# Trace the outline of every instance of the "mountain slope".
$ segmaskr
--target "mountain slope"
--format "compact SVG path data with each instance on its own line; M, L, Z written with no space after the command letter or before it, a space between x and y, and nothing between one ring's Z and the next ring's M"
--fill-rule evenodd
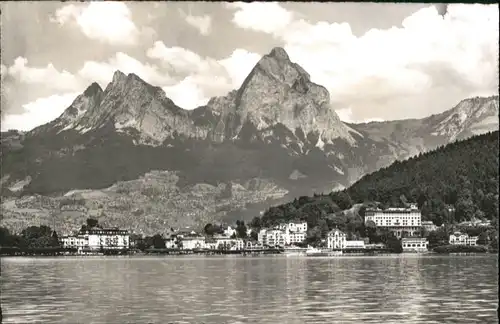
M351 125L350 126L367 137L377 141L389 141L394 149L399 152L401 158L406 158L422 152L427 151L457 140L462 140L472 136L494 131L499 129L499 96L492 96L483 98L477 97L463 100L453 108L442 113L430 116L422 119L402 120Z
M291 61L284 49L276 48L259 61L240 87L223 97L212 98L206 105L189 111L176 106L161 89L148 84L133 74L126 75L117 71L104 91L95 82L67 108L60 117L25 134L8 136L9 140L2 140L2 168L1 189L7 203L2 205L9 223L17 218L29 219L39 217L47 221L47 215L63 215L57 205L62 196L76 190L91 190L84 198L86 208L76 207L75 215L64 220L69 224L80 222L77 218L96 211L90 197L103 195L109 198L99 200L104 214L100 223L140 224L140 230L147 231L162 223L189 224L215 218L219 219L254 215L264 208L292 197L346 187L364 175L389 165L395 160L422 152L470 133L486 130L499 124L482 122L498 113L498 98L472 101L459 109L425 119L358 125L342 123L329 104L329 94L326 89L311 82L308 73ZM131 185L132 195L112 191L118 183L130 184L139 179L147 186L153 186L157 178L148 176L153 171L175 174L177 180L161 186L165 192L187 192L205 187L207 196L216 197L208 205L215 206L224 205L223 211L190 203L190 195L180 195L175 212L168 213L169 199L177 200L166 194L157 202L162 208L153 208L137 186ZM454 129L454 113L466 113L466 118ZM134 206L115 208L131 197L137 197ZM228 190L219 196L220 186L242 189ZM135 216L134 209L148 210ZM18 201L24 206L21 210L13 205ZM44 205L35 201L51 201Z

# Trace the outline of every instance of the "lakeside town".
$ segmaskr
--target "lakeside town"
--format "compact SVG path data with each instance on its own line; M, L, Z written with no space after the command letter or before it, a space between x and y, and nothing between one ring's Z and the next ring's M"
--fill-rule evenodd
M385 232L385 240L374 240L369 234L365 237L356 237L337 228L329 229L317 242L311 243L308 236L308 225L306 221L285 222L271 227L262 228L253 222L248 226L242 221L237 221L235 226L207 224L202 231L189 228L175 230L171 228L169 236L155 235L147 238L124 229L103 227L94 219L88 219L78 232L60 237L47 226L41 226L46 236L50 233L50 239L44 244L38 244L35 248L24 243L10 244L3 242L0 255L95 255L151 253L158 254L275 254L319 256L362 254L398 253L459 252L488 252L488 240L459 231L445 225L437 226L430 221L422 221L422 215L416 204L408 204L403 208L369 208L365 210L364 222L367 232L372 230ZM21 233L20 237L37 238L37 227L31 227ZM479 229L491 227L487 221L464 224L461 225ZM5 241L6 233L1 240Z

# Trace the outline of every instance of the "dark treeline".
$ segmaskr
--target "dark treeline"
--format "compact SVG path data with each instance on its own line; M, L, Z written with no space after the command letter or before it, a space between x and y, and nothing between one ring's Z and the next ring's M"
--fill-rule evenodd
M34 249L57 248L61 247L57 233L49 227L44 225L39 226L30 226L25 229L19 234L12 233L6 228L0 226L0 247L13 247L21 249Z

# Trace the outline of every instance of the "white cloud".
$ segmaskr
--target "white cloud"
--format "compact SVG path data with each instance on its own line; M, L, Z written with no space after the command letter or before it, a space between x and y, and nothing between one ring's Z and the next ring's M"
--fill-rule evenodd
M268 33L272 33L280 31L290 24L293 18L293 14L280 6L277 2L255 2L251 3L236 2L225 5L229 8L238 10L234 13L233 22L237 25L242 28Z
M204 72L211 67L208 60L202 58L197 54L189 50L179 47L166 47L164 43L160 41L156 41L153 46L153 47L147 50L147 56L151 58L160 60L168 67L173 69L177 72L184 73L189 73L202 71Z
M258 3L232 4L228 6L237 9L232 20L239 27L268 33L281 40L292 61L296 62L310 73L312 81L323 85L330 91L332 99L350 106L354 112L369 115L375 105L384 118L400 118L405 115L420 116L428 113L428 108L419 105L422 96L441 95L446 89L462 87L453 94L461 97L452 100L456 101L476 93L496 93L498 86L498 8L494 5L476 5L454 4L448 5L448 12L443 18L433 5L422 9L403 20L401 26L388 29L373 29L358 37L352 33L349 24L320 22L314 24L301 19L294 19L294 14L276 4ZM401 97L413 98L416 106L404 111L395 105L401 103ZM270 19L261 18L273 11L277 18ZM270 26L263 20L271 20ZM450 107L442 106L441 111Z
M212 19L210 16L206 15L201 16L187 15L185 19L188 24L196 28L200 33L201 34L205 36L210 34L212 25Z
M137 75L145 81L155 86L164 86L172 83L172 79L166 74L160 72L156 66L138 61L138 60L122 52L118 52L111 58L106 62L86 61L83 66L78 72L78 75L90 82L97 82L104 88L112 79L113 75L116 70L119 70L126 74L133 73Z
M28 84L42 84L46 87L57 90L64 90L62 91L82 89L82 85L74 75L65 70L59 71L50 63L45 68L33 67L28 66L28 59L21 57L15 58L15 60L13 65L8 68L2 67L2 75L6 71L20 82Z
M167 47L162 41L157 41L152 48L147 51L147 55L151 58L162 60L163 64L177 73L188 74L180 83L164 87L166 94L178 105L186 109L193 109L201 105L206 104L210 97L226 95L230 91L240 87L246 77L261 57L260 55L241 49L237 49L231 53L228 57L218 60L211 58L202 58L197 54L186 49L178 47ZM187 95L189 89L192 95Z
M335 111L340 119L344 122L355 124L373 122L373 121L380 122L384 121L383 119L379 118L368 118L359 120L354 118L352 109L348 107L349 108L343 108L335 110Z
M128 45L135 44L139 35L139 31L132 20L132 15L130 10L124 2L113 2L92 2L87 5L79 5L69 4L57 10L51 21L64 25L70 22L75 23L88 38L116 45Z
M261 56L255 53L249 52L243 49L236 49L230 56L218 62L225 68L231 79L232 83L232 89L239 88L252 69L257 63L260 60Z
M186 109L193 109L200 106L204 105L208 102L209 98L205 94L201 86L200 82L196 80L192 77L188 76L178 84L171 86L164 87L162 88L170 99L173 100L176 105Z
M23 131L28 131L38 126L51 121L60 116L66 108L70 106L73 101L80 93L66 93L61 95L53 95L49 97L41 98L27 104L23 105L24 111L22 114L13 114L5 115L5 117L2 121L1 126L2 132L11 129L15 129Z

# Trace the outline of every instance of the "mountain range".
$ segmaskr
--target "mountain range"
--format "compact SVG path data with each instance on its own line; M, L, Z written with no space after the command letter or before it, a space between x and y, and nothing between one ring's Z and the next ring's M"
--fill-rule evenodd
M100 223L124 227L147 234L161 232L167 227L201 225L209 221L247 219L271 205L293 197L347 187L362 176L392 163L455 141L498 129L498 96L466 99L450 110L421 119L353 124L342 122L330 105L330 94L325 88L312 82L308 73L291 59L282 48L275 48L257 63L240 87L224 96L210 99L206 105L192 110L182 109L166 96L161 88L150 85L137 76L116 71L112 80L104 90L96 83L91 84L58 118L27 133L12 131L2 133L1 150L2 164L1 181L3 201L2 206L2 224L15 230L23 226L53 222L59 231L74 229L88 216L98 217Z

